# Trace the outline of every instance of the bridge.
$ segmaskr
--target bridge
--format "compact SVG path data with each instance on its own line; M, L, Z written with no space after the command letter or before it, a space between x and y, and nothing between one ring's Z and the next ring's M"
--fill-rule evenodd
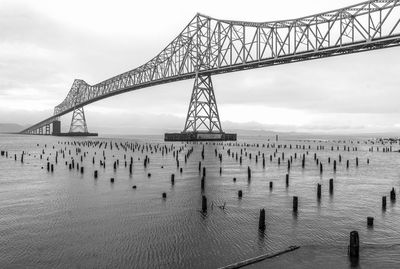
M166 46L159 54L143 65L94 85L87 84L84 80L76 79L64 100L54 108L54 115L22 131L23 134L60 134L60 124L59 117L73 111L70 131L72 135L88 134L84 111L84 106L109 97L131 91L181 80L194 79L194 84L184 129L180 134L166 134L165 140L235 140L237 135L224 133L221 125L211 76L225 73L278 65L393 47L400 45L400 0L372 0L335 10L295 19L265 22L253 22L216 19L202 14L197 14L171 43Z

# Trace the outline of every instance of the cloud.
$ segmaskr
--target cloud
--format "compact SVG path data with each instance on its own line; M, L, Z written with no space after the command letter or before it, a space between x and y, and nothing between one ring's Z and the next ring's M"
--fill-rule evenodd
M396 74L400 67L400 48L393 48L388 50L375 51L338 57L298 63L223 75L214 78L214 84L218 101L228 104L251 104L275 107L297 109L317 113L400 113L399 107L396 99L400 97L398 86L400 82L400 77Z

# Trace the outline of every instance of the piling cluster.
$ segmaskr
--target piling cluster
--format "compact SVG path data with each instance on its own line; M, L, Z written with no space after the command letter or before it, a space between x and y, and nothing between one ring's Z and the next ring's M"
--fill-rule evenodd
M357 154L362 144L367 145L369 153L378 152L389 154L394 151L393 145L388 146L382 141L331 141L327 142L315 141L296 141L292 143L283 143L278 140L251 144L242 142L164 143L143 143L128 141L118 141L95 139L93 140L72 141L60 140L55 145L37 144L37 149L33 152L14 152L9 156L9 152L5 150L0 151L1 157L23 163L32 155L42 163L43 172L54 176L59 168L68 170L71 175L84 177L86 173L94 181L107 180L114 186L125 179L132 179L137 174L145 175L146 180L160 180L159 170L169 168L168 174L161 173L171 189L177 188L187 173L193 173L189 168L194 166L196 177L196 187L198 191L199 211L205 216L209 215L215 205L224 210L228 210L226 202L210 201L209 192L213 182L226 175L225 163L230 162L241 171L228 179L236 191L230 194L239 201L246 201L247 197L246 189L240 188L236 182L245 182L250 185L255 181L263 180L265 189L272 193L281 187L288 191L293 191L300 180L294 176L296 171L313 171L317 182L312 188L318 204L327 196L334 197L334 184L340 188L340 173L347 173L353 169L365 169L370 163L370 159ZM349 256L358 257L359 249L359 240L357 231L352 231L350 235ZM294 195L290 195L292 207L287 209L296 214L301 214L303 205L301 192ZM268 216L265 208L261 208L258 217L258 227L260 231L266 231L268 226ZM396 200L396 190L391 186L387 186L393 189L380 198L382 204L382 211L387 209L387 194L393 204ZM268 179L258 176L262 173L266 174L273 167L282 173L277 179ZM167 205L169 200L173 199L167 187L163 192L157 194L158 199ZM374 216L367 216L367 227L374 228ZM152 160L159 159L163 160L161 167L156 167ZM130 185L134 193L140 191L142 186ZM217 165L216 171L206 166L210 161ZM106 177L109 173L113 173L111 177Z

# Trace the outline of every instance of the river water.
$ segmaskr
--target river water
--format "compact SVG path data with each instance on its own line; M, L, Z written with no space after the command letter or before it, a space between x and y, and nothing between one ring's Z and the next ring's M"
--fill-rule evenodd
M281 251L292 245L300 246L299 250L249 266L251 268L400 268L400 225L399 202L390 202L389 193L393 186L399 196L400 182L400 160L399 145L394 143L391 152L383 152L385 145L362 138L348 137L293 135L280 136L277 142L274 137L241 137L237 144L199 144L165 143L158 136L142 137L67 138L40 136L22 136L0 135L0 150L8 151L8 157L0 155L0 268L217 268L260 255ZM360 235L360 258L358 264L351 264L347 256L349 233L355 229ZM266 211L266 231L258 231L259 210L263 207ZM199 162L206 168L205 190L201 190L201 174L198 169ZM172 151L161 155L164 147L179 151L180 172ZM85 146L72 143L87 141L103 141L102 146ZM297 215L292 210L292 196L298 196L299 204ZM208 209L206 213L200 211L203 193L207 197ZM83 174L75 168L69 169L72 158L84 168ZM289 174L289 187L285 182L285 176L288 172L287 160L293 158ZM330 177L334 179L334 191L331 195L328 190ZM317 200L317 183L322 184L322 198ZM374 227L367 228L367 216L374 217ZM54 173L46 170L47 158L54 167ZM387 196L387 209L382 211L382 196ZM231 154L242 156L242 164L227 153L229 148ZM129 164L131 156L133 160L133 172L129 175ZM313 153L323 165L322 175ZM185 164L184 157L192 147L193 151ZM143 164L146 154L150 160L146 169ZM107 167L99 167L104 154ZM251 181L247 176L247 167L252 169ZM130 148L125 151L121 145L131 145L135 151ZM337 160L337 171L333 170L333 160ZM171 185L171 174L175 174L175 184ZM262 153L266 159L265 169L262 164ZM94 170L98 170L98 179L93 178ZM243 198L238 198L238 190L243 191ZM112 166L117 159L119 163L116 170ZM304 153L305 159L304 169L301 160ZM273 190L269 188L269 181L273 181ZM222 163L215 153L222 154ZM54 160L58 150L58 164ZM167 199L161 198L164 191ZM25 159L21 162L22 151ZM124 154L128 163L126 168Z

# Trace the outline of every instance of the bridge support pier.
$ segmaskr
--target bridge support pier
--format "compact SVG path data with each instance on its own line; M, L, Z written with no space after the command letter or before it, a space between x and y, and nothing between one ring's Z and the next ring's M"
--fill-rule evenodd
M69 133L81 132L82 133L88 133L88 129L87 127L85 115L83 107L79 107L74 109L71 122Z
M99 134L95 133L89 133L88 130L85 115L83 106L81 107L76 107L73 112L70 128L69 132L67 133L63 133L59 132L58 135L63 136L96 136Z
M46 135L50 135L51 133L50 128L51 130L50 125L51 124L46 124L45 127L45 133Z
M236 134L228 134L223 132L220 121L213 85L211 78L211 75L203 75L196 73L193 89L187 115L185 126L183 132L179 133L166 133L164 139L166 141L236 141Z
M52 123L52 135L59 135L61 132L61 122L58 120L54 120Z

